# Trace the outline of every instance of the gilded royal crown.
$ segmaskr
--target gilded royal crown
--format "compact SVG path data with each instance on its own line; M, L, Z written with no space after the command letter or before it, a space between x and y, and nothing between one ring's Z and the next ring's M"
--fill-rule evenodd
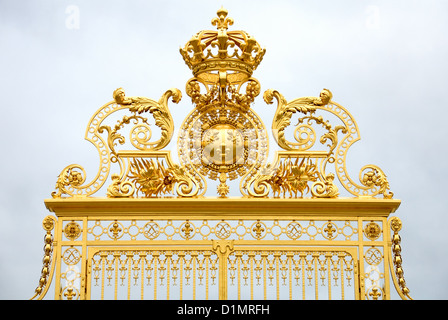
M258 42L244 31L228 31L228 27L233 24L233 19L228 17L228 11L222 8L217 11L218 17L213 18L211 22L213 26L217 26L217 31L207 30L201 31L192 37L180 51L183 58L188 67L192 70L194 76L197 77L204 73L216 73L220 70L227 70L236 73L244 73L246 77L250 77L261 61L264 55L266 50L261 48Z

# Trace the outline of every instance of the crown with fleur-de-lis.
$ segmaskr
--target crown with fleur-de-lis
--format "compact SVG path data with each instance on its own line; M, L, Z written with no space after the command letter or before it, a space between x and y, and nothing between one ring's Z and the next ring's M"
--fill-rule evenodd
M257 41L244 31L228 31L228 27L233 24L233 19L226 16L229 14L226 9L222 8L217 11L218 17L213 18L211 22L213 26L217 26L217 31L205 30L201 31L191 38L180 51L183 58L188 67L192 70L194 77L204 73L213 73L214 71L225 70L233 71L238 73L243 72L246 76L250 77L261 61L264 55L266 50L261 48Z

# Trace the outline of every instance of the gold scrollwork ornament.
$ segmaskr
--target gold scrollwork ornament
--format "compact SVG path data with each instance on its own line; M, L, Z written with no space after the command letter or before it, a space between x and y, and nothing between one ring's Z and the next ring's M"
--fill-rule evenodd
M286 150L294 150L290 142L286 140L284 132L285 128L289 126L291 122L291 118L294 113L298 112L306 114L313 114L316 110L316 106L324 106L331 102L332 95L331 91L327 89L322 90L319 97L304 97L293 100L289 102L276 90L268 89L270 90L265 91L263 98L267 104L272 104L275 97L277 101L277 107L272 124L272 132L274 138L280 147Z
M359 178L362 184L368 188L379 188L374 194L383 194L385 199L391 199L393 196L393 192L389 191L390 187L389 188L389 183L385 174L381 169L374 165L365 165L360 171L360 176Z
M68 265L76 265L81 259L81 254L78 249L77 249L73 247L69 247L71 248L67 248L62 255L63 261Z
M58 190L51 193L53 198L60 198L62 194L66 194L70 193L69 188L75 188L83 184L85 181L86 174L84 168L79 165L75 164L74 165L70 165L65 168L58 177L55 188ZM81 172L77 170L76 169L82 170Z
M383 259L382 253L377 248L373 247L371 248L370 248L366 251L365 256L366 262L371 265L379 265Z
M129 106L129 111L134 112L134 118L137 114L141 114L145 112L150 112L153 116L156 124L161 130L161 138L157 141L146 144L145 149L159 150L167 146L171 140L174 129L174 122L168 107L168 100L171 96L173 103L178 103L181 99L182 95L180 90L174 88L167 90L157 102L153 100L145 97L126 97L123 88L119 88L114 91L113 96L116 103L123 105ZM115 127L115 129L109 132L109 136L114 136L119 127ZM129 118L125 118L127 123Z
M330 174L326 175L324 181L317 181L313 184L311 188L311 192L314 197L321 198L336 198L339 194L339 192L337 187L333 182L335 177L333 173L328 173Z
M118 174L112 174L111 178L112 182L110 186L108 187L107 192L107 196L113 198L133 197L132 196L135 191L135 186L133 182L129 181L120 181L120 178Z

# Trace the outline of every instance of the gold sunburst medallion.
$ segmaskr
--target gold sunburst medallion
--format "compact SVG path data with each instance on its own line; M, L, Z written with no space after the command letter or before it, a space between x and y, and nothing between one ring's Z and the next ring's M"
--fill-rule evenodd
M208 108L194 110L185 120L181 128L178 146L179 159L182 165L189 169L191 176L206 176L211 179L221 181L221 188L218 188L218 192L221 196L225 196L222 186L227 179L232 180L248 175L251 171L265 164L268 150L268 141L267 132L261 120L256 113L248 109L244 113L236 107L225 105L212 105Z

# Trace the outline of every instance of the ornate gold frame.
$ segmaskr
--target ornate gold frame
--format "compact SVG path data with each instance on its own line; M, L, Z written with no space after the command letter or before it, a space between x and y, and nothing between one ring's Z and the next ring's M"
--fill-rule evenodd
M218 299L228 299L229 279L235 280L236 263L246 267L237 271L265 283L269 273L261 274L261 264L277 265L275 272L289 272L289 298L292 298L292 273L297 271L301 263L315 273L315 294L318 299L317 274L327 267L328 276L321 275L321 280L329 285L336 279L330 273L330 265L348 262L331 258L350 252L356 299L390 299L389 275L402 299L410 298L403 276L399 231L402 223L397 217L387 219L400 206L400 201L394 199L385 173L376 165L366 165L360 169L358 183L349 176L346 163L347 151L361 137L354 118L344 107L333 101L333 92L324 88L318 96L304 97L289 101L277 90L266 90L262 97L267 104L278 102L271 126L273 138L281 150L276 152L272 163L267 163L269 140L264 123L250 107L262 90L259 81L252 76L266 52L255 39L243 31L228 31L233 22L222 7L212 21L217 30L200 31L179 51L194 77L187 81L185 90L195 107L181 125L177 143L179 163L173 161L170 151L165 149L171 141L174 133L174 121L168 107L169 99L178 104L183 96L177 88L168 89L157 101L144 97L127 97L121 87L113 92L113 100L100 108L89 121L85 136L98 150L100 166L96 176L88 183L85 168L76 164L69 165L60 173L51 199L45 200L46 207L57 215L45 217L44 267L34 298L44 298L56 269L55 298L92 299L92 272L106 272L98 260L114 269L116 282L121 269L121 279L129 281L128 294L130 298L131 271L158 263L191 264L218 263L216 271L219 282ZM175 230L171 236L165 232L164 240L149 236L160 228L159 220ZM299 220L306 225L307 241L288 233L288 227L298 231ZM241 197L229 197L229 192L236 189L231 181L237 181ZM216 183L216 196L207 195L208 183ZM109 180L105 197L93 197ZM364 267L369 266L382 280L372 279ZM152 125L159 127L158 138L153 139ZM185 252L194 252L192 260L185 260ZM198 252L207 252L206 258L198 259ZM142 272L140 285L143 299L144 284ZM163 277L175 271L165 267ZM118 170L110 175L112 165L118 165ZM351 197L341 197L341 190L348 192ZM297 124L291 128L292 117L297 118ZM301 277L304 298L305 278ZM212 228L207 221L218 221ZM309 231L313 228L317 230L313 237ZM351 230L350 236L344 233L345 228ZM174 228L173 221L183 224ZM67 270L76 275L72 280ZM216 260L210 260L210 255L216 255ZM144 257L151 256L151 262Z

